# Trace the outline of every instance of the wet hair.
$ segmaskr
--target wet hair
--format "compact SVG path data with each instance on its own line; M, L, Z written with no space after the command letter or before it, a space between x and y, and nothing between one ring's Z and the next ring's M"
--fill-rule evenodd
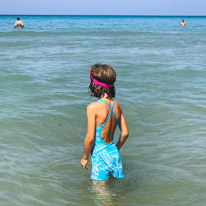
M20 17L17 17L17 20L20 20Z
M114 83L116 80L116 73L109 65L103 64L96 64L91 67L90 83L89 87L91 96L93 96L99 98L103 97L105 93L107 94L107 98L110 99L114 97L115 97L115 88L114 86L110 88L106 88L95 84L92 79L91 76L100 82L107 84L114 84Z

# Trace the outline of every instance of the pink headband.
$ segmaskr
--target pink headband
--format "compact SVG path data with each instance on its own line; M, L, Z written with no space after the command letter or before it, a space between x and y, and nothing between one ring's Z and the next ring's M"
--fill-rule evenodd
M90 74L92 79L95 84L96 85L103 86L101 87L109 88L114 87L114 84L107 84L100 82L94 78L91 74L92 67L91 69L90 67L89 72Z

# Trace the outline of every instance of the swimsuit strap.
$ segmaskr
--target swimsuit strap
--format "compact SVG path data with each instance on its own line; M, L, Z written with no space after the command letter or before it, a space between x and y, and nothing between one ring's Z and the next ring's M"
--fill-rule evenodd
M101 128L104 127L104 126L108 120L111 114L112 112L114 116L116 121L116 126L117 124L117 118L113 110L114 105L115 101L113 101L112 107L108 104L110 103L108 103L104 100L99 100L96 102L100 101L105 102L110 108L111 109L110 112L105 121L101 126Z

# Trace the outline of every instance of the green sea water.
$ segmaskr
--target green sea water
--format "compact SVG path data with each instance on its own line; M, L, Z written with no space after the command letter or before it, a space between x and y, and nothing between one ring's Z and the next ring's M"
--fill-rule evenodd
M1 21L0 42L0 206L56 206L79 205L127 205L150 206L205 206L206 176L206 148L205 144L206 134L206 35L206 17L184 17L187 27L179 27L182 17L95 16L20 16L26 27L19 30L13 28L17 16L0 16ZM116 94L116 100L122 107L129 129L130 135L128 140L120 152L123 163L125 178L120 180L110 178L105 186L97 187L92 186L90 182L91 162L88 171L82 171L80 161L83 151L83 144L86 131L86 105L96 100L88 93L89 79L89 68L96 63L103 63L111 65L117 71ZM119 130L114 137L118 140Z

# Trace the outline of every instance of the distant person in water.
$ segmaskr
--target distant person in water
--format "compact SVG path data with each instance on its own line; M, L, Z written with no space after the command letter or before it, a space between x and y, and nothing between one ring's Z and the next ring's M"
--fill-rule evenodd
M186 24L183 18L182 21L180 24L180 26L186 26Z
M24 26L23 22L20 20L20 17L17 17L17 21L15 23L15 27L14 25L15 28L19 27L23 28Z

